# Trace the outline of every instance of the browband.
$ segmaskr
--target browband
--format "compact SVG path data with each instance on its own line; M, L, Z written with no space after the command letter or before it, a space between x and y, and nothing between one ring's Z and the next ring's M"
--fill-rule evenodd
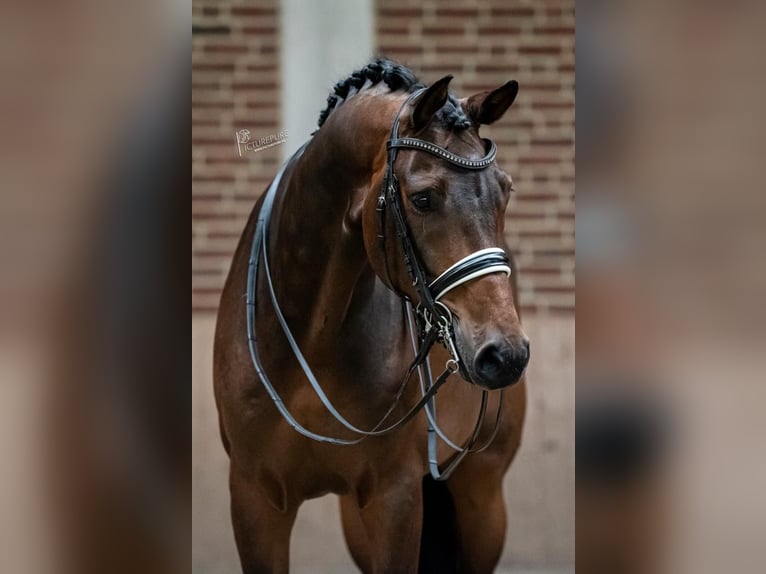
M450 163L459 167L478 170L483 169L495 160L496 153L496 146L490 139L482 138L486 151L486 155L482 158L478 160L471 160L457 155L435 144L426 141L413 138L395 138L388 141L386 149L390 150L393 148L405 148L425 151Z

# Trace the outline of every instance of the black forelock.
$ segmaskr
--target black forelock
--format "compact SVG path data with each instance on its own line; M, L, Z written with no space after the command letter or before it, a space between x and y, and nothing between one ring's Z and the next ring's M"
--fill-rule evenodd
M472 125L472 122L465 112L462 107L453 94L449 94L447 103L442 108L436 115L440 122L449 129L458 130L466 129Z
M419 80L412 70L387 58L380 57L374 60L359 70L355 71L347 78L339 82L334 86L333 91L327 98L327 107L321 112L318 122L320 128L335 108L350 96L358 92L367 81L372 85L378 85L381 81L392 91L402 90L410 93L427 86ZM465 129L471 125L471 121L467 116L454 95L450 94L447 103L437 114L437 118L447 127L451 129Z

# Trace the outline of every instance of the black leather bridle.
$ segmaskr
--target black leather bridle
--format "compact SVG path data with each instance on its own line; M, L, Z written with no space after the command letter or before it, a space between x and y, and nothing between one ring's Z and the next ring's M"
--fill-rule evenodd
M249 261L246 302L248 343L254 366L264 387L280 413L290 426L307 438L338 445L356 444L368 437L387 434L401 427L424 408L428 419L429 470L436 480L446 480L468 452L477 452L487 448L496 435L502 411L502 390L494 429L489 439L481 448L472 450L481 429L488 401L488 392L483 389L480 412L471 435L462 446L455 445L436 424L435 394L451 375L459 369L460 359L455 344L452 312L440 300L446 293L460 285L486 275L501 272L511 275L510 261L503 250L497 247L482 249L458 261L430 282L413 243L404 213L400 189L393 169L398 149L410 149L427 152L461 169L482 170L495 160L496 148L491 140L483 139L487 155L477 160L464 158L425 140L399 137L400 116L407 105L423 93L423 89L409 96L395 117L387 147L387 165L377 207L380 220L379 236L388 274L388 260L385 247L386 212L391 211L408 275L420 298L413 311L413 303L407 295L399 293L404 302L408 328L415 356L389 409L371 430L361 429L350 423L333 405L316 379L294 338L278 303L269 265L267 240L270 215L281 178L287 167L301 156L308 142L301 147L282 167L267 191L257 219ZM261 259L273 308L279 323L295 356L317 396L328 411L343 426L359 436L353 439L342 439L319 434L304 427L291 414L265 372L258 351L256 325L256 285ZM422 398L394 423L384 426L398 403L411 376L417 369L420 380ZM443 344L451 355L443 372L433 382L428 355L435 342ZM437 435L457 452L444 470L439 469L436 453L436 439ZM417 323L417 334L412 324ZM394 288L389 275L389 284Z
M491 140L483 138L486 154L481 159L473 160L459 156L433 143L420 139L399 137L399 131L401 115L406 106L421 95L426 87L410 95L401 107L393 123L387 147L388 152L386 169L377 203L379 218L379 238L383 252L389 284L394 288L388 268L388 259L386 249L386 213L391 210L406 269L412 284L418 292L419 301L416 310L421 333L426 335L432 326L439 329L438 338L447 348L456 362L460 360L455 347L451 311L439 300L448 292L462 284L485 275L498 272L511 273L510 261L503 249L495 248L481 249L455 263L430 283L427 279L427 274L413 243L408 225L405 217L401 191L394 170L398 149L410 149L431 154L461 169L474 170L484 170L495 160L496 146ZM404 300L411 300L406 294L398 292Z

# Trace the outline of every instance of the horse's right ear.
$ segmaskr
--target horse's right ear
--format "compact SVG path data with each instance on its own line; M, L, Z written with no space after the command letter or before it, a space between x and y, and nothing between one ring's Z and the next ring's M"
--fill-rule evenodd
M415 131L418 132L428 125L436 112L444 106L447 100L449 84L453 77L452 75L447 75L433 84L419 97L412 115L412 124Z
M514 101L518 93L519 85L517 81L511 80L495 90L478 93L464 100L464 106L470 116L477 125L487 125L491 124L500 118L504 114Z

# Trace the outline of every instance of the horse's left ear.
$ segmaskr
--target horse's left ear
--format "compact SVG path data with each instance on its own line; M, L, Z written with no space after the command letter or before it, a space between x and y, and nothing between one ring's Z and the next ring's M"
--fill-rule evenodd
M429 123L436 112L444 106L448 98L448 92L449 84L453 77L452 75L447 75L436 82L432 85L419 97L412 114L412 124L416 133L425 127Z
M487 91L476 94L467 98L463 106L469 116L476 124L483 125L489 125L501 118L514 101L518 93L519 85L517 81L511 80L502 86L492 91Z

